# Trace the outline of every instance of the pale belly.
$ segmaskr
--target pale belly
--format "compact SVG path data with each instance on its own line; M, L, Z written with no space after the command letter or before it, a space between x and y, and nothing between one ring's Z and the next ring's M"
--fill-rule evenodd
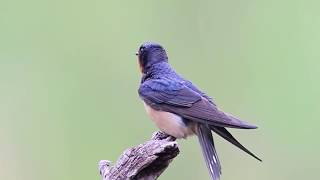
M164 132L168 134L177 138L186 138L187 136L195 134L194 132L196 124L191 122L186 125L182 119L182 118L175 114L163 111L158 111L151 108L151 107L144 103L145 108L147 113L154 122L159 129Z

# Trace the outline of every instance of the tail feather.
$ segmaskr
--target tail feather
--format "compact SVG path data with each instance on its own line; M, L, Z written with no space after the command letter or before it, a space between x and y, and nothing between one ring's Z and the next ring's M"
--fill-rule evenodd
M197 129L197 134L199 142L200 143L203 155L212 180L219 180L220 178L221 171L221 167L216 150L215 149L214 143L211 131L206 125L198 124Z
M212 130L223 138L239 148L250 155L256 159L260 161L262 161L261 159L251 152L241 144L234 138L230 132L228 132L226 128L222 127L214 126L210 126L211 131Z

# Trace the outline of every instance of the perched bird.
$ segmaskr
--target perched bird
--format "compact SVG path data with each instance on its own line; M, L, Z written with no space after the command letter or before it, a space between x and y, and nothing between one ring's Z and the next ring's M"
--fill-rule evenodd
M262 160L252 153L242 145L230 134L226 128L253 129L258 128L235 117L225 113L218 108L211 98L200 90L189 81L178 75L168 62L168 57L165 50L159 43L147 42L141 45L137 53L140 68L142 75L141 83L138 92L140 97L143 101L147 113L155 123L160 130L179 139L192 135L197 135L203 154L208 169L212 180L219 180L221 172L221 167L215 147L211 131L212 131L258 160Z

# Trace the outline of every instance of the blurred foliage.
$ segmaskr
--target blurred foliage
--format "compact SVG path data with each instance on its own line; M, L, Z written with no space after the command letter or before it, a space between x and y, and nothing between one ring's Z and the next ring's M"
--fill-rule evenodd
M317 179L319 169L319 127L320 57L319 45L320 39L320 20L319 1L309 0L254 1L250 0L236 1L175 1L163 0L127 1L95 0L89 1L61 0L32 0L28 1L16 0L0 0L0 180L41 180L99 179L96 163L101 159L116 160L123 150L147 140L156 128L146 115L137 94L140 76L134 53L142 42L149 40L160 42L166 47L172 64L178 71L212 96L222 109L258 125L260 129L251 131L231 130L239 140L264 160L263 164L256 161L220 138L216 138L216 144L223 167L222 180L267 180L271 179L284 180ZM181 153L160 179L209 179L197 140L193 137L188 140L179 140Z

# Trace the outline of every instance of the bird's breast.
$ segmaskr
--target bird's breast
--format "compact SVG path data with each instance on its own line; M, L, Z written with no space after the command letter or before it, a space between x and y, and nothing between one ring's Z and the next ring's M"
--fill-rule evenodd
M145 109L147 113L154 122L159 129L164 132L168 134L177 138L185 138L190 135L194 134L195 127L195 123L191 122L186 124L181 117L175 114L169 112L161 111L156 110L151 107L145 103L144 102Z

